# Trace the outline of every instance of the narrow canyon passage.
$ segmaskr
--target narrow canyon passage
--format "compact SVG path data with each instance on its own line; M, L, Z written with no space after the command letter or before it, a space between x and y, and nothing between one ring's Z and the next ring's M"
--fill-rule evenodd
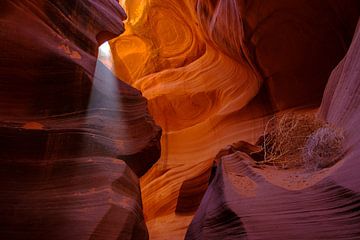
M144 206L144 213L151 239L183 239L195 212L206 189L215 157L220 150L240 140L255 143L263 133L265 124L272 118L272 113L292 110L304 112L315 112L320 103L325 86L331 71L344 55L351 41L359 14L359 3L349 1L344 5L339 1L316 3L308 1L271 1L267 3L260 1L236 1L232 0L220 1L179 1L173 0L125 1L121 2L128 15L125 33L110 42L114 63L113 70L118 77L141 91L149 102L149 110L155 121L164 130L161 141L162 151L161 158L141 180L142 197Z
M119 239L123 240L234 239L360 239L360 179L359 174L360 142L358 126L360 122L360 22L360 1L326 0L321 1L299 0L118 0L31 0L21 1L1 0L0 8L0 239Z

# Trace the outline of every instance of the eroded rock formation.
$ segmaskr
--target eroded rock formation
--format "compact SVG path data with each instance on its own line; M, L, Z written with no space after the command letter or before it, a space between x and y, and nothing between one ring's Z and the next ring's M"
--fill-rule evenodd
M359 78L360 63L359 59L360 39L360 21L352 43L346 56L331 74L319 112L320 117L327 121L344 130L345 138L344 146L345 154L336 165L318 172L305 174L301 172L277 170L270 173L266 170L260 170L256 168L255 161L243 152L239 151L222 156L217 166L217 171L214 179L210 185L187 233L186 239L311 239L347 239L358 238L360 234L360 223L359 208L360 194L359 190L360 179L357 173L358 169L359 149L359 135L356 127L360 122L359 95L360 97Z
M152 239L182 239L185 233L196 204L206 188L215 156L224 146L243 140L254 143L261 133L271 113L291 108L319 106L326 83L331 71L344 55L350 44L359 14L360 8L358 1L259 1L225 0L221 1L197 0L178 1L174 0L146 0L122 1L129 16L126 26L126 32L111 43L115 66L114 71L119 77L140 90L149 101L149 110L163 130L161 159L141 180L145 216Z
M147 103L139 91L120 81L97 58L98 48L101 43L122 33L125 29L122 21L126 19L124 11L115 0L98 1L86 0L69 1L45 0L10 1L6 0L0 3L0 177L0 234L2 239L148 239L148 234L143 218L141 196L138 177L144 174L156 161L160 154L160 128L156 126L147 111Z
M346 57L332 74L319 111L320 117L346 131L346 154L340 162L331 168L305 175L297 170L260 169L257 164L265 157L260 147L252 145L264 131L264 126L274 113L290 109L308 112L317 111L330 73L347 51L360 13L360 5L358 0L291 1L201 0L120 0L128 15L125 32L110 43L113 57L96 61L99 44L123 33L126 15L115 0L98 1L92 0L62 1L58 0L30 0L17 2L4 0L0 4L0 216L0 237L9 239L148 239L148 231L153 239L186 239L297 238L352 238L359 235L359 182L356 176L359 139L353 130L358 124L358 34ZM160 154L159 140L161 132L147 112L147 108L163 131L161 159L153 166Z

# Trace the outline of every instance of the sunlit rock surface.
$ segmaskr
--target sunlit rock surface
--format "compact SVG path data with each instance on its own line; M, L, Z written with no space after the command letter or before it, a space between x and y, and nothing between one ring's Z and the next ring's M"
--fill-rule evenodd
M7 1L1 0L0 5L0 178L0 239L148 239L148 234L143 218L141 196L138 177L142 175L156 162L160 154L160 128L156 126L147 111L147 103L139 91L120 81L97 59L98 47L105 41L120 34L125 30L122 22L127 17L116 0L97 1L87 0L66 1L48 0Z
M254 143L261 133L271 113L291 108L308 107L312 109L319 106L330 73L345 54L350 44L359 15L360 7L358 1L260 1L227 0L221 1L199 0L144 0L130 1L122 1L128 15L125 34L110 43L114 59L114 70L117 76L141 91L149 102L149 109L155 120L163 128L161 160L141 179L144 212L151 239L183 239L192 215L206 188L216 154L227 145L243 140ZM244 179L244 184L257 185L249 179ZM235 229L241 232L244 227L236 224ZM228 229L222 238L232 230Z

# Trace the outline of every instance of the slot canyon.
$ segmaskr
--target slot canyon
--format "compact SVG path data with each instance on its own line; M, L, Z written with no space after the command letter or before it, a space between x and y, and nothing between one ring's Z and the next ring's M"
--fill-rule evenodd
M144 240L295 239L360 239L360 1L355 0L121 0L0 0L0 239L103 240Z

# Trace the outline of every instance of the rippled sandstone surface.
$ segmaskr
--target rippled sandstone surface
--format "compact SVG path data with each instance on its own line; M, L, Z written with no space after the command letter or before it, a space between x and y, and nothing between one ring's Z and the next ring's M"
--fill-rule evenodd
M358 1L257 1L229 0L220 1L200 0L179 1L175 0L146 0L128 1L122 1L128 15L125 33L110 43L115 64L114 71L120 78L140 90L149 102L149 109L155 120L163 129L161 158L150 171L141 178L141 184L145 218L152 239L183 239L189 223L207 188L209 179L214 173L213 162L217 153L226 146L242 140L254 143L263 131L264 125L274 112L300 108L313 111L319 106L330 73L345 54L351 42L359 15L360 7ZM214 239L227 237L233 240L230 228L218 235L191 235L196 239ZM249 186L248 193L251 197L254 193L252 179L240 180L240 185ZM202 225L192 226L191 231L201 231ZM228 219L227 215L216 220L214 224ZM243 228L235 224L239 231Z
M358 78L358 34L353 37L360 12L360 3L356 0L291 1L200 0L120 0L128 16L124 27L125 14L116 0L78 0L74 1L44 0L11 1L3 0L0 5L0 234L3 239L147 239L149 230L150 239L262 239L308 237L347 239L359 236L357 159L359 148L357 127L359 123ZM346 131L346 153L343 159L333 167L309 176L293 171L282 171L256 168L253 162L262 157L253 144L263 132L264 126L274 113L281 113L290 109L305 112L318 112L318 116ZM112 57L97 62L99 44L123 33L110 42ZM148 114L148 110L162 130L160 158L160 129Z
M159 157L161 130L154 123L147 111L147 102L140 92L116 78L101 62L97 61L98 48L101 43L122 33L124 28L125 13L116 0L103 1L81 0L72 1L42 0L13 1L2 0L0 4L0 205L0 239L148 239L148 232L143 218L141 196L138 177L143 175Z
M185 239L217 239L225 237L225 239L347 239L357 239L360 235L360 219L359 212L360 188L359 168L358 161L360 156L359 147L359 132L357 127L360 122L360 87L359 77L360 62L359 58L360 48L360 21L351 46L345 57L333 71L327 85L318 115L325 120L344 131L344 154L336 165L313 173L300 171L268 170L259 170L254 160L240 148L233 152L226 152L218 161L216 173L191 224Z

